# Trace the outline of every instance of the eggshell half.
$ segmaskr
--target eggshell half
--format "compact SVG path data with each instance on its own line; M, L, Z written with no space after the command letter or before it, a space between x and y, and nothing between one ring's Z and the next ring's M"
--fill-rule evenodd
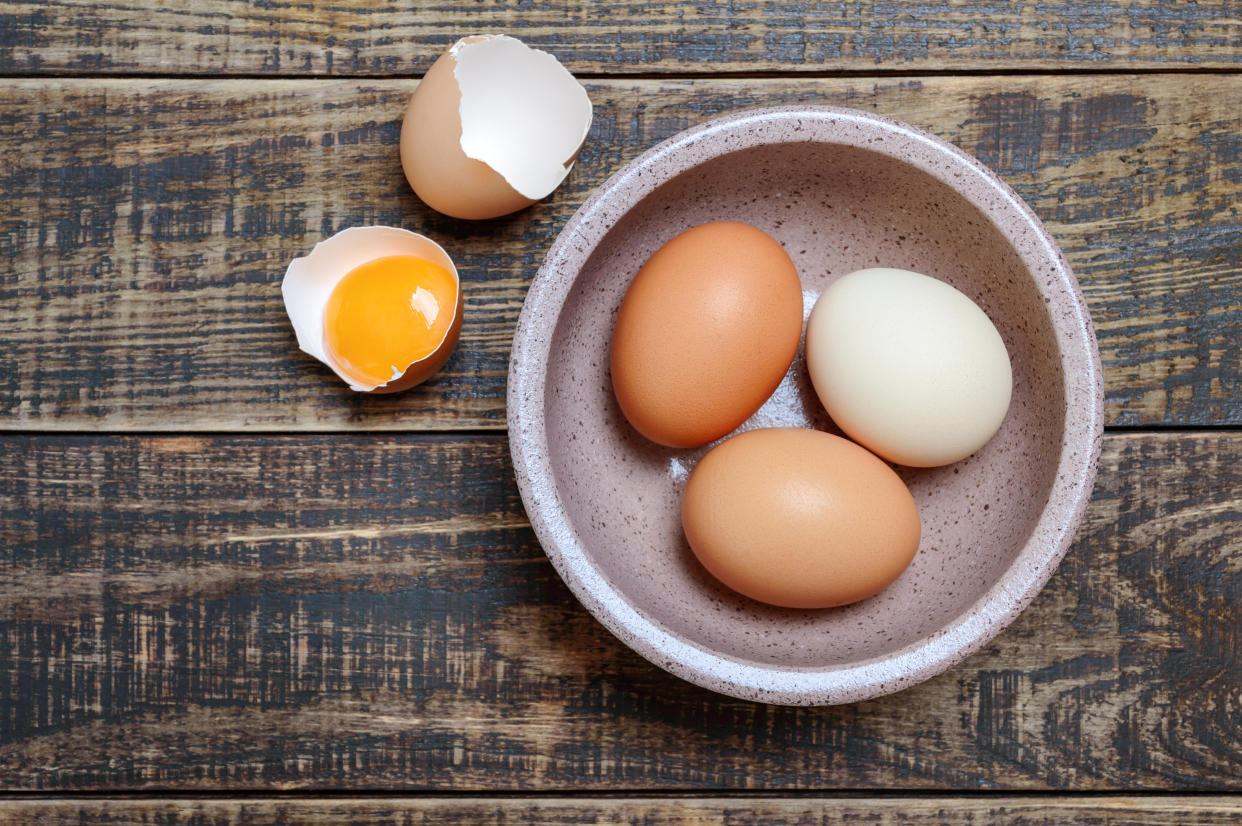
M444 249L427 237L399 228L379 226L348 228L317 244L307 256L294 259L289 265L282 283L282 295L301 350L327 365L354 390L360 392L390 393L408 389L426 380L444 365L453 351L459 338L463 308L461 284L456 268ZM453 320L441 344L429 355L408 365L399 377L383 384L370 386L357 384L336 365L327 350L324 338L324 311L329 297L339 281L351 270L371 260L396 255L415 256L443 267L450 272L457 283L457 298Z
M567 175L589 130L593 111L586 91L554 57L505 35L481 35L462 39L433 63L411 98L402 125L400 152L404 174L417 195L435 210L454 217L476 220L494 218L519 210L550 194Z

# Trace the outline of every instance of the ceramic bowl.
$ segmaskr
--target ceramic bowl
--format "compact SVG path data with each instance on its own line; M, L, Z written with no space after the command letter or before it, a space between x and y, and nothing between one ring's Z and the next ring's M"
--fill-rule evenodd
M1066 553L1091 494L1102 434L1102 380L1098 350L1084 298L1060 251L1033 213L999 178L961 150L925 132L880 116L846 109L800 107L749 111L704 123L656 146L617 172L583 205L557 238L529 290L514 339L508 386L508 425L517 480L530 521L553 565L577 597L610 631L648 660L688 681L736 697L778 704L818 705L854 702L903 689L948 669L985 644L1030 603ZM681 533L679 509L685 478L705 451L662 448L638 436L621 415L610 388L609 347L616 314L630 281L649 256L675 234L704 222L724 219L748 222L780 240L799 268L807 311L827 283L851 270L880 265L915 270L949 282L977 302L997 325L1011 356L1015 382L1011 405L1000 432L975 455L948 467L899 470L920 506L922 543L910 568L883 593L850 606L816 611L781 609L749 600L720 585L698 564ZM835 430L811 388L800 353L779 390L742 428L795 425Z

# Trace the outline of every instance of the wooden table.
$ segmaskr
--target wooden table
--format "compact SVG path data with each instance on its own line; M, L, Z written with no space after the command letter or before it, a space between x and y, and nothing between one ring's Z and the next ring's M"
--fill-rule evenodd
M0 783L0 820L17 823L800 823L1218 823L1242 816L1242 271L1242 5L1235 0L757 2L450 0L420 8L373 0L196 0L177 12L158 0L3 0L0 4L0 258L0 424ZM869 703L821 709L776 708L716 696L663 673L612 638L565 590L529 530L509 466L503 403L510 338L527 287L551 240L587 194L628 159L683 128L723 112L780 103L826 103L879 111L943 135L992 167L1030 203L1065 249L1092 308L1105 369L1108 431L1093 503L1068 558L1034 605L982 652L925 685ZM396 156L401 114L418 76L457 36L500 29L557 54L589 87L596 119L576 169L554 196L508 219L469 224L430 213L407 188ZM466 283L466 322L458 352L434 382L394 398L357 396L295 347L277 286L288 261L340 227L388 223L432 234L454 253Z

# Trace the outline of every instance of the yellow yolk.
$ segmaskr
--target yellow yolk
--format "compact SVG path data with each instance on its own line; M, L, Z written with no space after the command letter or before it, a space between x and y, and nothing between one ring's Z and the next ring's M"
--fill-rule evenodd
M324 312L325 343L329 354L344 373L359 384L379 385L400 377L409 365L432 354L442 343L453 321L458 299L458 284L452 273L441 266L413 256L399 255L372 260L349 271L333 289Z

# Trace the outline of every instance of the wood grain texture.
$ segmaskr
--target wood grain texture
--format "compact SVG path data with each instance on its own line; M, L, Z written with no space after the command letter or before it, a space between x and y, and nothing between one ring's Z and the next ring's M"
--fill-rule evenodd
M407 189L397 160L398 123L414 81L12 81L0 93L7 107L0 121L0 267L0 427L42 430L301 430L503 428L505 378L511 333L529 282L567 217L612 171L659 140L720 113L767 104L826 103L879 111L932 130L967 149L995 169L1032 205L1064 247L1084 287L1098 329L1105 366L1108 422L1132 425L1242 425L1242 105L1242 76L1102 76L826 80L600 81L589 84L597 116L583 154L566 184L546 201L509 219L473 224L432 214ZM397 396L370 398L353 394L294 345L277 286L288 261L341 227L371 223L400 225L428 233L448 246L465 278L466 313L461 345L441 376L421 388Z
M311 824L401 824L405 826L517 826L580 826L587 823L596 826L714 826L721 823L730 826L825 826L842 823L864 823L879 826L1185 826L1236 823L1242 815L1242 801L1235 797L1102 797L1080 798L1053 795L1038 799L1006 797L866 798L799 797L795 798L728 796L716 799L651 797L625 799L601 797L563 799L552 797L293 799L204 800L200 799L127 800L89 799L0 801L0 823L63 826L307 826Z
M1242 60L1242 13L1232 0L1169 3L1153 0L1018 2L1011 0L858 0L854 2L811 0L703 0L682 5L633 0L460 3L376 3L365 0L301 3L201 0L192 4L168 4L153 0L8 0L0 4L0 71L12 73L48 72L225 73L285 75L409 75L420 72L461 35L503 31L555 54L575 72L867 71L876 68L935 70L985 70L1023 68L1237 67Z
M269 789L598 790L795 789L1242 790L1242 433L1109 435L1093 503L1067 560L1035 603L1004 633L961 666L901 694L840 708L798 709L751 704L712 694L665 674L622 646L575 602L550 567L527 527L501 436L362 435L265 437L7 436L0 443L0 785L10 789Z

